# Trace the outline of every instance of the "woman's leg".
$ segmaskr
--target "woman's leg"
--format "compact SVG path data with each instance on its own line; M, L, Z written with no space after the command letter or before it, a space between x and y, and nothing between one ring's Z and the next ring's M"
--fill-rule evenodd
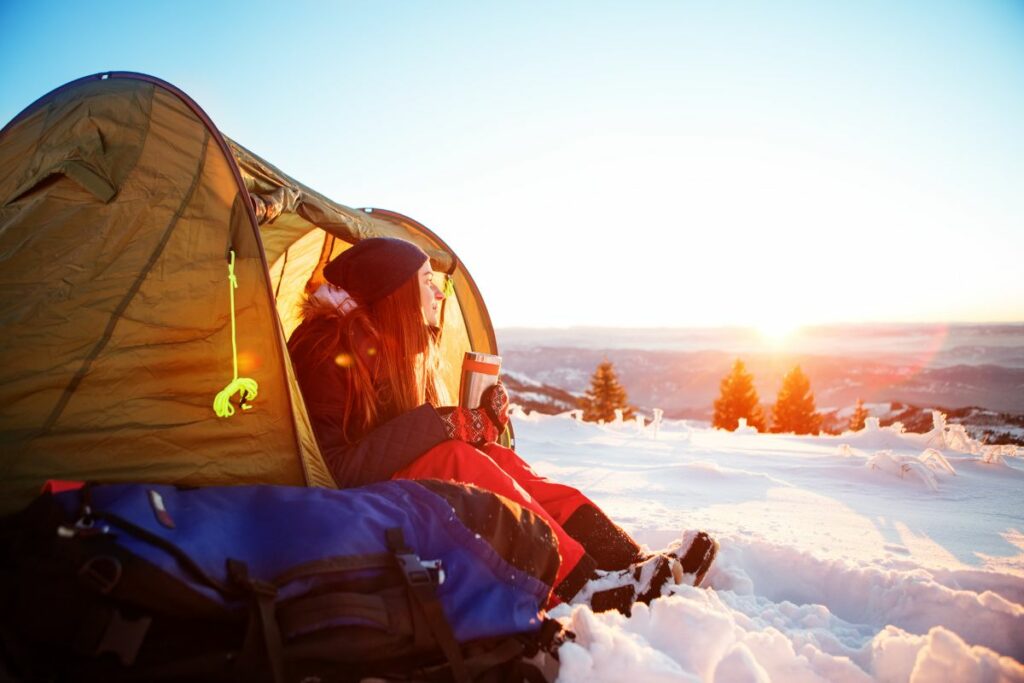
M562 560L555 578L555 595L560 599L567 602L594 574L596 567L594 560L587 556L583 546L576 540L566 533L559 521L522 485L489 455L461 441L447 441L431 449L394 475L394 479L439 479L472 484L504 496L536 514L548 523L557 539Z
M548 479L540 475L513 451L496 444L487 444L481 449L510 476L559 523L567 534L580 543L599 569L608 570L624 569L644 558L640 548L627 533L611 521L599 507L577 489Z

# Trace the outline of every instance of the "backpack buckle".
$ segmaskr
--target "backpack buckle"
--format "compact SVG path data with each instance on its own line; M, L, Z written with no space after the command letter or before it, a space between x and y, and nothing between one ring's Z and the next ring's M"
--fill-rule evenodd
M401 528L391 528L385 532L387 544L410 586L429 585L440 585L445 581L445 575L441 560L421 560L405 542Z
M419 557L414 554L402 553L396 553L395 556L401 569L408 583L412 586L430 584L434 582L429 569L424 566Z
M445 571L443 567L442 560L438 559L434 560L420 560L421 566L427 571L430 576L432 581L439 585L445 584L446 576Z

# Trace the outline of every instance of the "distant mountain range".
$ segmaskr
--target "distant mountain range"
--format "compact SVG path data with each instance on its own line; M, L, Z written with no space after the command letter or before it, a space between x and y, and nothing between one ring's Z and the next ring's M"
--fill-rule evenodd
M775 348L749 331L580 329L558 330L499 330L504 373L515 402L527 409L555 413L575 407L576 397L584 391L597 364L606 358L612 362L633 404L648 414L658 407L670 418L710 420L720 383L736 357L744 359L766 411L774 401L783 375L797 363L809 377L819 410L826 416L825 427L842 430L858 398L873 406L884 424L899 420L910 430L931 429L931 408L941 408L952 421L969 425L975 437L1024 444L1024 325L928 326L818 327L802 333L784 348Z

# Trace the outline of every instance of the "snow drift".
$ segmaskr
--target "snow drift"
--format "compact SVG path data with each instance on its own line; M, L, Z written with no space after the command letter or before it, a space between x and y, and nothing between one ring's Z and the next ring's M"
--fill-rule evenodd
M898 425L882 428L873 420L860 432L817 437L717 431L681 420L645 426L632 422L603 425L581 423L569 416L515 415L519 452L541 472L579 487L650 548L663 547L687 530L701 528L714 533L722 547L704 588L677 586L648 607L639 605L630 616L592 613L588 608L562 606L553 611L578 637L561 648L561 682L644 681L1024 681L1024 517L1018 502L1024 479L1021 449L985 447L936 415L929 434L906 434Z

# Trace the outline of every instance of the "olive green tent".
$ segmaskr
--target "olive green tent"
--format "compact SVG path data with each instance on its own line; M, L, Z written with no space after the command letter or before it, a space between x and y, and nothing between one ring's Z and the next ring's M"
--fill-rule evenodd
M330 486L334 484L318 450L287 355L285 339L296 324L296 306L326 260L364 237L394 235L417 243L429 253L441 285L449 278L455 293L444 302L445 354L450 361L449 388L456 392L458 361L465 350L497 352L487 309L467 271L443 241L419 223L391 211L347 209L304 186L224 137L191 99L172 85L146 75L116 72L78 79L40 98L0 131L0 512L11 511L28 501L47 479L148 481L198 485L255 483ZM258 396L242 403L234 379L258 382ZM218 417L212 404L219 392L231 397L232 416ZM228 280L231 256L236 287Z

